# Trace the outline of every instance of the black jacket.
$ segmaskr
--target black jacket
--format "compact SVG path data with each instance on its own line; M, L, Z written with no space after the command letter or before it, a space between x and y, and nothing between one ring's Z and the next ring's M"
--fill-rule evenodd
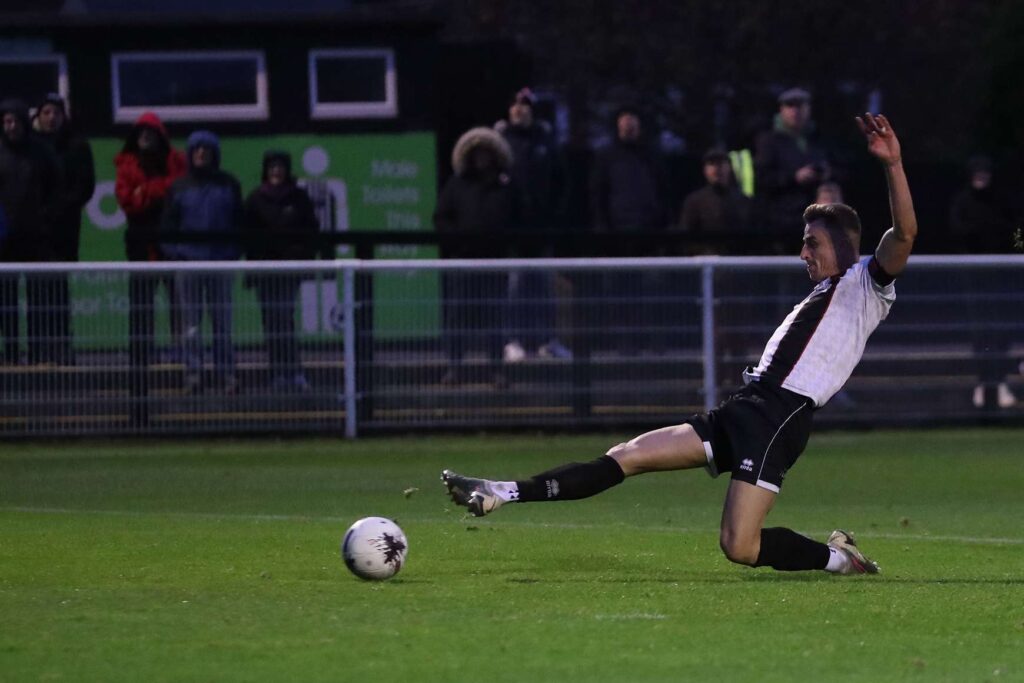
M85 139L66 130L53 134L36 133L40 139L50 145L55 153L60 173L60 183L56 193L52 229L53 247L63 261L78 261L82 210L92 197L95 187L94 161L91 147Z
M503 119L495 125L495 130L503 136L512 150L511 176L522 190L524 202L523 227L528 230L542 230L555 227L559 217L564 211L565 187L565 167L550 127L542 121L529 127L513 126Z
M434 223L438 233L477 233L481 234L509 232L518 229L521 223L523 201L521 191L508 175L500 174L492 177L480 177L472 175L451 177L445 185L438 200L434 216ZM497 257L505 255L507 250L504 244L479 241L460 244L448 244L444 250L445 258Z
M445 184L438 199L433 219L436 231L440 233L476 233L481 235L506 233L520 228L523 222L524 198L520 185L509 174L512 164L512 152L504 138L493 129L478 127L469 130L460 137L452 151L452 166L455 173ZM481 241L461 240L443 244L442 255L447 258L499 257L508 255L509 247L503 242L492 240ZM483 148L492 154L496 165L490 172L481 174L471 168L470 158L475 148Z
M0 247L0 261L36 261L55 260L59 255L53 251L51 233L60 178L58 163L51 149L32 135L26 109L4 103L0 108L0 113L13 112L23 119L24 135L18 143L13 143L4 135L0 133L0 204L8 221L7 235Z
M1010 207L996 192L989 188L979 190L968 186L955 195L950 205L949 220L950 235L954 242L953 247L967 253L1010 253L1013 240L1014 224Z
M662 230L668 225L665 197L665 173L660 159L651 149L641 144L616 142L597 153L591 178L591 204L595 230L600 232L623 233Z
M779 129L762 134L758 139L755 154L755 191L767 224L766 229L776 235L791 235L803 226L802 217L804 209L815 200L818 180L802 185L795 180L796 171L809 164L823 170L829 167L824 150L807 137L798 137Z
M279 191L267 186L261 186L252 191L245 201L243 224L243 234L246 258L250 260L303 260L315 258L316 252L313 238L318 234L319 228L313 205L307 192L293 183L289 183Z
M703 188L691 193L685 198L681 212L680 229L694 236L741 234L749 229L751 202L739 189L732 185L725 187L708 184Z

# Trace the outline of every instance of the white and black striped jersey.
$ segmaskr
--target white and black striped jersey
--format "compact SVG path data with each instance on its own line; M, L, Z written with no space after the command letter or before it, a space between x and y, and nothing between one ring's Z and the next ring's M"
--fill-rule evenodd
M795 306L769 340L757 366L744 372L744 380L768 382L812 399L816 407L821 407L843 387L861 358L868 338L880 322L886 317L895 298L893 277L884 272L873 255L863 258L844 273L820 282L805 299Z

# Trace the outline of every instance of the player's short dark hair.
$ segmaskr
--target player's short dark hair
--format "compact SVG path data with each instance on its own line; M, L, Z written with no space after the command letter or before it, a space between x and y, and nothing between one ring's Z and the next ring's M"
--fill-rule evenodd
M829 204L812 204L805 209L803 216L806 225L818 220L822 221L829 230L840 230L848 236L855 247L859 249L861 230L861 223L856 210L845 204L837 203Z

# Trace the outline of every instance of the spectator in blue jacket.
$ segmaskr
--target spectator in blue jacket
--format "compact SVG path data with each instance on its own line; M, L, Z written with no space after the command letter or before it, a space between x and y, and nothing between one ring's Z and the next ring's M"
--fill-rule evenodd
M186 156L189 170L170 187L161 226L164 233L177 233L177 240L172 237L165 242L163 249L168 259L183 261L222 261L239 259L241 252L238 238L242 219L242 202L240 186L236 178L220 169L220 144L216 135L208 131L196 131L188 138ZM199 393L202 388L202 350L201 327L204 300L212 322L214 363L219 381L226 393L236 393L238 389L233 346L231 339L233 274L218 272L179 272L175 279L183 317L183 352L186 369L184 388L187 393ZM189 242L189 233L194 233L198 239Z

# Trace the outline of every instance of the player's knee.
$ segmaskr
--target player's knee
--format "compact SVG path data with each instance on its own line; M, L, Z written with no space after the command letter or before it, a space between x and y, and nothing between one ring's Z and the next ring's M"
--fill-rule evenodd
M606 455L615 459L622 469L625 476L629 476L643 472L644 470L640 461L636 456L638 449L636 444L632 442L624 442L613 447L606 452Z
M720 547L727 558L732 562L743 565L752 566L756 563L759 550L757 544L726 529L723 529L720 536Z
M629 444L624 442L617 445L609 449L606 453L606 455L614 458L618 455L622 455L629 445Z

